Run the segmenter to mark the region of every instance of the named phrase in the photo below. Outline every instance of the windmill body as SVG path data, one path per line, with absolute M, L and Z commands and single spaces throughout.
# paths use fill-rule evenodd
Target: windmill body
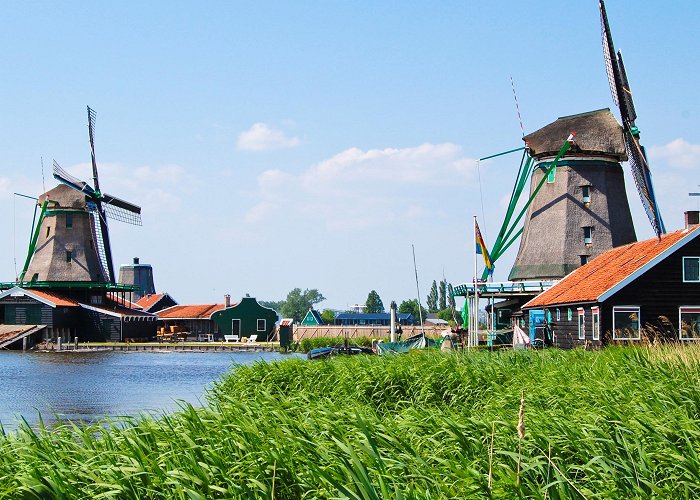
M 576 132 L 572 147 L 558 163 L 528 209 L 519 251 L 509 277 L 512 281 L 547 280 L 560 279 L 592 258 L 614 247 L 636 241 L 635 233 L 626 193 L 623 171 L 620 162 L 627 158 L 621 127 L 608 109 L 595 111 L 561 118 L 524 138 L 536 163 L 531 179 L 531 190 L 535 188 L 546 174 L 546 170 L 570 131 Z
M 49 199 L 48 208 L 40 223 L 36 246 L 24 278 L 30 282 L 83 282 L 104 283 L 108 282 L 101 267 L 93 233 L 93 221 L 84 195 L 64 185 L 60 185 L 40 196 L 38 203 L 41 207 L 45 199 Z

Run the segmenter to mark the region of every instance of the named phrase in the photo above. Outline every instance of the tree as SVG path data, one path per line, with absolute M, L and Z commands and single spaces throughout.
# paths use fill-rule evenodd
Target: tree
M 439 291 L 439 302 L 438 309 L 443 310 L 447 308 L 447 302 L 446 297 L 447 289 L 446 282 L 447 281 L 443 280 L 440 282 Z
M 314 305 L 326 299 L 317 289 L 307 289 L 302 292 L 300 288 L 296 288 L 289 292 L 285 301 L 281 309 L 281 312 L 284 317 L 293 318 L 297 323 L 302 321 L 302 320 L 310 308 Z
M 278 301 L 266 301 L 260 300 L 262 301 L 258 301 L 260 305 L 264 306 L 262 307 L 267 307 L 274 310 L 279 313 L 280 313 L 284 304 L 284 300 Z
M 417 299 L 409 299 L 402 302 L 399 307 L 399 312 L 412 314 L 413 316 L 414 323 L 419 324 L 421 318 L 425 320 L 427 312 L 422 306 L 420 309 L 422 316 L 419 315 L 419 305 Z
M 331 310 L 330 309 L 326 309 L 321 313 L 321 317 L 325 323 L 330 325 L 334 324 L 335 317 L 335 313 Z
M 453 296 L 454 290 L 452 284 L 448 284 L 448 304 L 449 308 L 454 309 L 456 308 L 456 304 L 454 294 Z
M 384 313 L 384 307 L 381 299 L 378 293 L 374 289 L 369 293 L 365 303 L 365 309 L 367 313 Z
M 428 310 L 432 313 L 438 311 L 438 291 L 437 284 L 435 280 L 433 280 L 431 288 L 429 293 L 427 297 L 427 304 Z

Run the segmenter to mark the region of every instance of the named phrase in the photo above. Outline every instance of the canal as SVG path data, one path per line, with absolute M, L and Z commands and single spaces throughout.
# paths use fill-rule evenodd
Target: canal
M 136 416 L 143 413 L 156 414 L 177 410 L 179 400 L 200 406 L 208 387 L 236 364 L 248 364 L 260 361 L 272 361 L 284 359 L 290 356 L 272 352 L 99 352 L 59 353 L 0 351 L 0 421 L 6 430 L 16 429 L 19 418 L 24 418 L 32 425 L 37 425 L 40 415 L 46 425 L 54 425 L 58 419 L 93 421 L 107 417 Z

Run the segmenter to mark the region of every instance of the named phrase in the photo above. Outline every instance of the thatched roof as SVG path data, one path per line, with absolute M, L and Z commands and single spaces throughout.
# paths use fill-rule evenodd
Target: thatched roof
M 523 140 L 527 143 L 531 156 L 537 159 L 556 155 L 571 132 L 575 133 L 574 142 L 566 157 L 577 156 L 602 156 L 609 157 L 617 161 L 623 161 L 627 159 L 622 128 L 608 108 L 604 108 L 596 111 L 561 117 L 554 122 L 524 137 Z

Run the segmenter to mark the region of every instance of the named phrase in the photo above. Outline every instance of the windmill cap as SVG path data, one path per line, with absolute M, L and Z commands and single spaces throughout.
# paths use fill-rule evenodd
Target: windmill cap
M 575 133 L 575 139 L 569 152 L 567 152 L 566 157 L 577 156 L 604 156 L 619 161 L 625 161 L 627 158 L 622 128 L 608 108 L 562 117 L 523 138 L 529 149 L 530 155 L 534 158 L 539 158 L 556 155 L 570 135 Z

